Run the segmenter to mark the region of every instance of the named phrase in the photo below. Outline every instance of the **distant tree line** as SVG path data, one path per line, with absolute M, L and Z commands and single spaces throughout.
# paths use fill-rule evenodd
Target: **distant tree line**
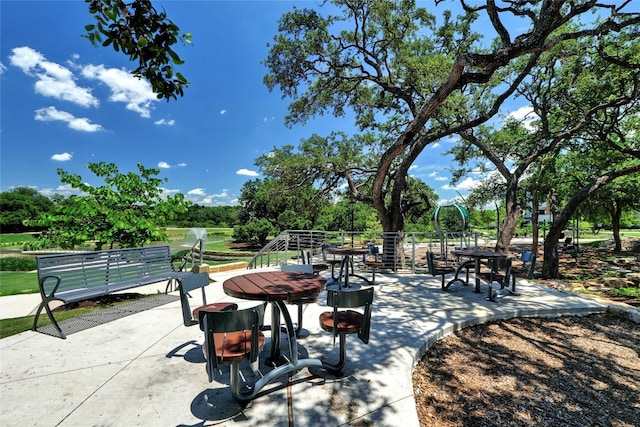
M 52 214 L 56 207 L 69 202 L 71 198 L 56 194 L 50 198 L 41 194 L 35 189 L 28 187 L 17 187 L 8 191 L 0 192 L 0 232 L 5 233 L 40 232 L 46 229 L 45 225 L 41 225 L 36 221 L 44 214 Z M 178 215 L 167 224 L 178 227 L 217 227 L 232 228 L 239 223 L 238 214 L 241 209 L 241 206 L 204 206 L 196 204 L 192 204 L 187 207 L 185 212 Z
M 171 221 L 171 225 L 178 227 L 210 227 L 232 228 L 239 223 L 238 215 L 241 209 L 241 206 L 206 206 L 193 204 L 188 207 L 186 212 L 182 214 L 177 218 Z

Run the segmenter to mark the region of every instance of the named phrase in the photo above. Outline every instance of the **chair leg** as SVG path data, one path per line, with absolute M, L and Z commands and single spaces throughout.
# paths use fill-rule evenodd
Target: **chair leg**
M 341 333 L 339 336 L 339 360 L 336 364 L 332 364 L 325 362 L 331 372 L 338 375 L 342 373 L 342 369 L 346 363 L 346 334 Z
M 238 402 L 242 404 L 246 404 L 251 401 L 240 397 L 241 387 L 240 383 L 239 362 L 231 363 L 230 370 L 230 385 L 232 397 Z
M 296 338 L 303 338 L 307 336 L 309 334 L 304 333 L 303 326 L 303 304 L 298 304 L 298 322 L 297 327 L 295 332 Z

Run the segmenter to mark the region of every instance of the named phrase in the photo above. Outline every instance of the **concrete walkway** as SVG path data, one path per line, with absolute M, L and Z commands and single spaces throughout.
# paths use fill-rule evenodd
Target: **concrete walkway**
M 203 336 L 198 327 L 183 327 L 179 300 L 69 335 L 66 340 L 30 331 L 0 340 L 0 426 L 255 426 L 316 426 L 364 425 L 419 427 L 411 378 L 413 367 L 434 341 L 458 329 L 490 320 L 520 316 L 582 315 L 607 311 L 606 305 L 523 281 L 519 286 L 519 297 L 506 296 L 498 303 L 486 302 L 484 294 L 475 294 L 471 286 L 448 292 L 440 291 L 440 279 L 425 275 L 377 274 L 370 343 L 364 346 L 354 335 L 347 338 L 347 363 L 344 377 L 338 378 L 323 371 L 310 372 L 306 368 L 290 378 L 283 377 L 244 409 L 230 397 L 228 367 L 212 383 L 208 382 L 201 347 Z M 322 293 L 318 303 L 306 306 L 303 325 L 310 335 L 298 341 L 301 357 L 328 358 L 335 361 L 339 352 L 331 335 L 318 327 L 318 316 L 325 308 L 326 297 Z M 30 314 L 38 304 L 38 295 L 0 298 L 0 311 L 5 312 L 9 303 L 14 313 Z M 215 282 L 208 289 L 209 302 L 235 300 L 223 294 L 221 283 L 226 278 L 247 270 L 211 274 Z M 237 299 L 241 307 L 256 304 Z M 291 314 L 296 319 L 296 306 L 291 306 Z M 194 293 L 193 306 L 197 305 L 199 296 Z M 268 331 L 265 351 L 271 343 Z M 159 284 L 156 290 L 164 290 L 164 284 Z M 246 368 L 247 378 L 253 377 Z

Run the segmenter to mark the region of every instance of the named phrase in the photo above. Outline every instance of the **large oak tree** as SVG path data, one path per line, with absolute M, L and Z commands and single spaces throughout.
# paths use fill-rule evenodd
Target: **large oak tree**
M 280 88 L 284 97 L 292 98 L 287 124 L 303 123 L 315 115 L 328 113 L 341 117 L 350 109 L 355 115 L 356 124 L 364 131 L 378 132 L 381 146 L 375 169 L 371 174 L 371 198 L 380 218 L 384 231 L 403 231 L 402 196 L 406 187 L 409 169 L 427 145 L 450 135 L 464 133 L 488 121 L 498 113 L 505 100 L 513 96 L 545 52 L 553 50 L 562 55 L 560 47 L 589 37 L 598 42 L 601 37 L 621 32 L 640 22 L 640 15 L 630 2 L 583 0 L 574 1 L 548 0 L 525 2 L 515 0 L 472 2 L 434 1 L 429 10 L 417 7 L 413 1 L 336 0 L 322 10 L 297 9 L 281 17 L 279 29 L 265 63 L 270 71 L 264 80 L 270 89 Z M 443 7 L 457 4 L 464 12 L 455 18 Z M 481 19 L 487 24 L 482 35 L 477 32 L 477 24 Z M 493 38 L 490 45 L 482 36 Z M 594 12 L 602 18 L 596 22 Z

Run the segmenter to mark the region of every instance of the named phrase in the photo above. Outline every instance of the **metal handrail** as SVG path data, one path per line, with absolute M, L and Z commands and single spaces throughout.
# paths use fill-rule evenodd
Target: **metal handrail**
M 185 268 L 190 261 L 191 263 L 191 270 L 194 266 L 194 262 L 195 258 L 196 247 L 199 247 L 199 265 L 203 265 L 203 257 L 205 249 L 205 241 L 202 239 L 197 239 L 192 246 L 188 253 L 183 256 L 179 271 L 185 271 Z
M 383 247 L 381 255 L 387 266 L 395 271 L 408 270 L 414 272 L 426 265 L 420 253 L 423 247 L 428 247 L 429 251 L 436 253 L 438 257 L 445 260 L 449 259 L 449 248 L 461 247 L 478 248 L 478 234 L 473 232 L 463 233 L 424 233 L 420 232 L 390 233 L 369 231 L 361 232 L 336 231 L 302 230 L 285 230 L 265 245 L 253 258 L 248 265 L 248 269 L 287 264 L 291 259 L 289 252 L 293 251 L 297 256 L 308 250 L 313 254 L 321 254 L 323 245 L 333 245 L 342 246 L 349 245 L 366 247 L 372 245 Z

